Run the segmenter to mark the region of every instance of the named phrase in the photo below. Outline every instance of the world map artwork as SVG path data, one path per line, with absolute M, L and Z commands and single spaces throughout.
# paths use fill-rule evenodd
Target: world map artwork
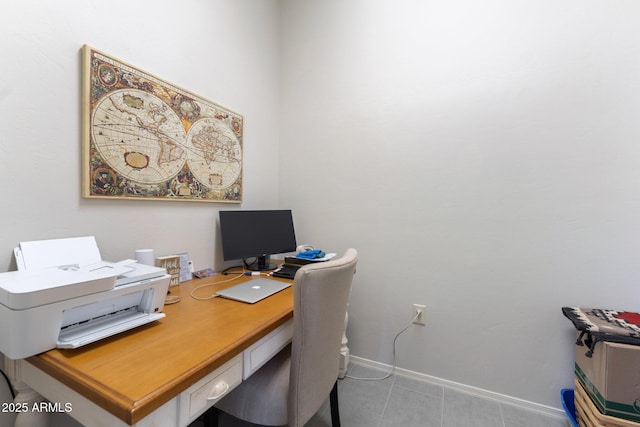
M 159 79 L 85 45 L 83 49 L 84 75 L 83 102 L 83 197 L 202 201 L 238 203 L 242 201 L 243 143 L 243 116 Z

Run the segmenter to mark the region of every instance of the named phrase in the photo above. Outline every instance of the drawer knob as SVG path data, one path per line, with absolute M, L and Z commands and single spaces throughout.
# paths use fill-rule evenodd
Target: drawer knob
M 223 381 L 220 382 L 219 382 L 212 388 L 211 392 L 208 397 L 207 400 L 215 400 L 221 397 L 228 391 L 230 386 L 227 382 Z

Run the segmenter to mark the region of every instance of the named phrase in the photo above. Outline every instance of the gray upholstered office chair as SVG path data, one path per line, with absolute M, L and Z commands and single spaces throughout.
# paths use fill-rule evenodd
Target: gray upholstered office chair
M 207 414 L 209 425 L 217 426 L 218 409 L 239 419 L 259 425 L 301 427 L 316 413 L 329 395 L 331 409 L 332 427 L 340 427 L 338 406 L 337 383 L 339 369 L 340 349 L 346 311 L 357 260 L 357 251 L 349 248 L 341 258 L 320 263 L 305 265 L 296 272 L 293 285 L 294 301 L 294 331 L 292 343 L 226 396 Z

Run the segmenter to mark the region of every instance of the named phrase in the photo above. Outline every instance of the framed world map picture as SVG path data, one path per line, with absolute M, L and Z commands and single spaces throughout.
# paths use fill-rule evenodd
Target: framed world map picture
M 83 49 L 83 170 L 82 196 L 90 198 L 117 198 L 155 200 L 178 200 L 240 203 L 242 198 L 243 146 L 243 116 L 230 110 L 173 85 L 84 44 Z

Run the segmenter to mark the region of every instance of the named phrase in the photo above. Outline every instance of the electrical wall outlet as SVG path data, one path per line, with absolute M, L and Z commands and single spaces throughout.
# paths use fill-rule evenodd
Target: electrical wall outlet
M 423 325 L 426 325 L 426 306 L 424 305 L 417 304 L 413 304 L 412 318 L 414 318 L 413 324 Z

